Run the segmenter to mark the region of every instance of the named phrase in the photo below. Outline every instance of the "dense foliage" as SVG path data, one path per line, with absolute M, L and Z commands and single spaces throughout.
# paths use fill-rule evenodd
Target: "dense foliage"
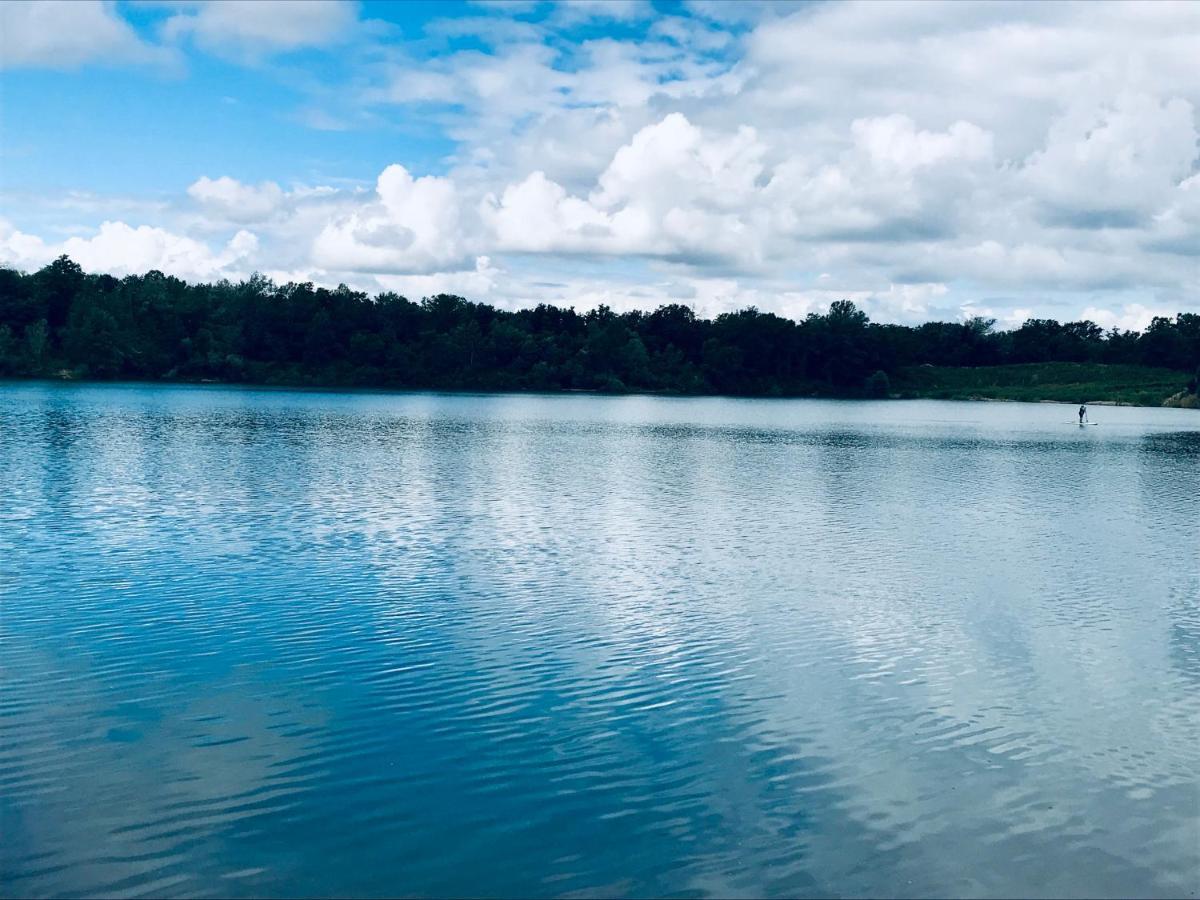
M 464 389 L 581 389 L 762 394 L 888 394 L 890 374 L 912 365 L 969 366 L 1062 361 L 1142 364 L 1194 372 L 1200 362 L 1200 314 L 1155 319 L 1146 332 L 1104 331 L 1094 323 L 1030 320 L 1014 331 L 995 331 L 991 320 L 927 323 L 917 327 L 876 324 L 847 300 L 799 322 L 750 309 L 701 320 L 683 304 L 621 314 L 603 306 L 586 314 L 546 305 L 510 312 L 443 294 L 414 302 L 390 292 L 373 298 L 342 286 L 333 290 L 295 283 L 278 286 L 259 275 L 240 283 L 191 284 L 155 271 L 122 279 L 86 273 L 64 256 L 34 274 L 0 268 L 0 375 L 69 375 L 93 378 L 151 378 Z
M 1137 365 L 1076 362 L 1049 362 L 976 367 L 913 366 L 905 368 L 891 383 L 890 396 L 958 400 L 982 398 L 1013 401 L 1082 403 L 1103 402 L 1145 406 L 1174 405 L 1195 407 L 1194 401 L 1183 403 L 1189 374 L 1170 369 Z

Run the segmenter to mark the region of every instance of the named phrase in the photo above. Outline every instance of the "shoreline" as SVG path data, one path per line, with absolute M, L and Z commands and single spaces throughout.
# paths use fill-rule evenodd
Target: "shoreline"
M 434 394 L 500 396 L 557 396 L 590 395 L 604 397 L 642 397 L 696 399 L 883 401 L 940 400 L 959 402 L 1052 404 L 1067 406 L 1076 406 L 1081 401 L 1047 398 L 1029 398 L 956 393 L 952 389 L 936 388 L 915 392 L 909 390 L 891 393 L 883 397 L 871 397 L 858 393 L 739 394 L 727 393 L 687 393 L 667 391 L 610 391 L 582 388 L 543 389 L 454 387 L 367 385 L 346 385 L 334 383 L 278 383 L 208 379 L 100 379 L 81 377 L 29 376 L 2 376 L 0 384 L 36 384 L 60 386 L 154 386 L 321 393 L 410 394 Z M 1084 400 L 1083 405 L 1100 407 L 1199 408 L 1166 403 L 1179 395 L 1172 395 L 1157 403 L 1142 403 L 1108 399 Z

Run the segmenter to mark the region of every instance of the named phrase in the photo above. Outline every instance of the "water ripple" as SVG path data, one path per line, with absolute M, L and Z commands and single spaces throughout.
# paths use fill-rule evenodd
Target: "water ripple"
M 0 891 L 11 896 L 261 896 L 265 895 L 714 896 L 1195 896 L 1200 888 L 1200 438 L 1190 411 L 1107 409 L 1101 429 L 1063 429 L 1055 406 L 401 395 L 22 385 L 0 387 L 0 734 Z

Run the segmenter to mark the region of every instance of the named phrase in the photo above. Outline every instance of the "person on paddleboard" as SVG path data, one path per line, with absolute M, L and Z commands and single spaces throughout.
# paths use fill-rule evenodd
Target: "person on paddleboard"
M 1087 412 L 1086 409 L 1086 405 L 1081 404 L 1078 414 L 1079 416 L 1079 424 L 1083 425 L 1085 422 Z

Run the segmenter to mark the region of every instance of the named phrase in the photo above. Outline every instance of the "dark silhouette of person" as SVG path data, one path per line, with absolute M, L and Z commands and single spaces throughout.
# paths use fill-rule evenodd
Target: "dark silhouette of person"
M 1079 424 L 1083 425 L 1086 417 L 1086 405 L 1081 405 L 1078 412 L 1079 418 Z

